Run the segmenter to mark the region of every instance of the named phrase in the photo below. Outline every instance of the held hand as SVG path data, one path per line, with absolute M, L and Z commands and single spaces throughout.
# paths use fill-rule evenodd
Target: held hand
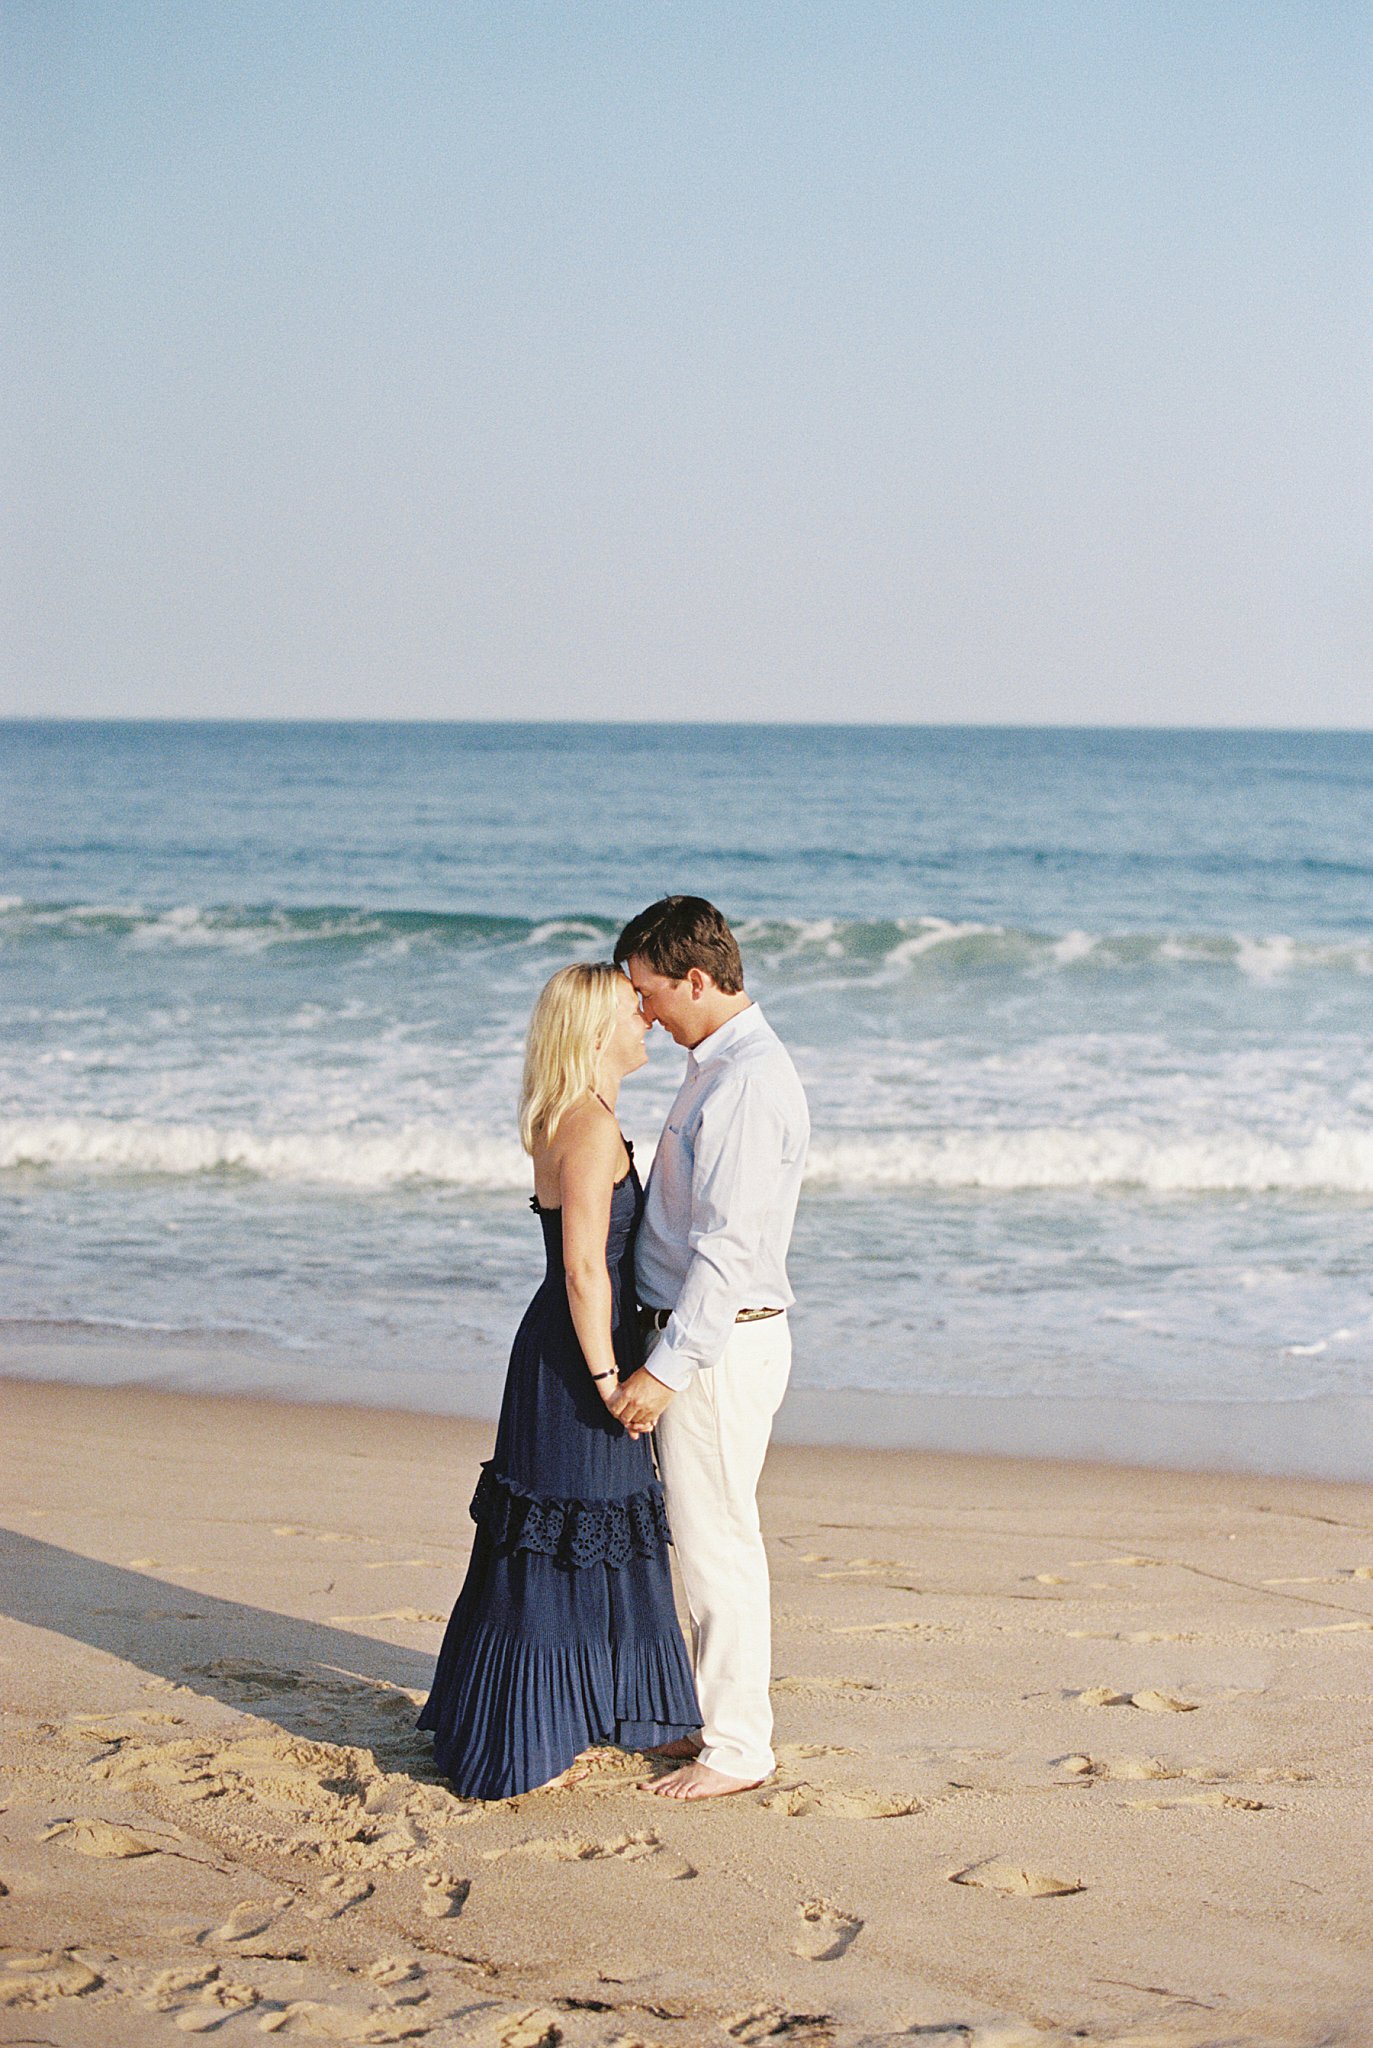
M 608 1405 L 630 1434 L 636 1436 L 651 1429 L 672 1399 L 674 1390 L 655 1378 L 647 1368 L 641 1367 L 627 1380 L 621 1384 L 615 1397 Z
M 622 1420 L 617 1412 L 624 1384 L 617 1377 L 597 1383 L 597 1391 L 601 1398 L 603 1405 L 612 1418 L 617 1421 Z M 628 1426 L 622 1423 L 627 1435 L 636 1442 L 643 1431 L 638 1426 Z

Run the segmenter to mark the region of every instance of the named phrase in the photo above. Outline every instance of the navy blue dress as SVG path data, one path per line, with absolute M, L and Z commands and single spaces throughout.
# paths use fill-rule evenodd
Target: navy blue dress
M 546 1783 L 593 1743 L 643 1749 L 697 1732 L 702 1721 L 671 1590 L 665 1507 L 648 1434 L 634 1441 L 606 1410 L 588 1371 L 572 1321 L 564 1278 L 561 1214 L 534 1201 L 544 1232 L 547 1270 L 514 1339 L 493 1458 L 484 1463 L 470 1510 L 477 1527 L 472 1557 L 440 1651 L 432 1690 L 416 1725 L 434 1732 L 436 1763 L 461 1795 L 485 1799 L 508 1797 Z M 607 1247 L 614 1353 L 623 1379 L 642 1363 L 634 1290 L 634 1241 L 644 1200 L 631 1152 L 629 1172 L 613 1189 Z

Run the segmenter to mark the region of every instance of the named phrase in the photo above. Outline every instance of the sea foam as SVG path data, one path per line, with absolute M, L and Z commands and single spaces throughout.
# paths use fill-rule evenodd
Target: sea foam
M 818 1133 L 811 1150 L 806 1179 L 814 1187 L 885 1190 L 932 1188 L 1000 1191 L 1135 1188 L 1170 1194 L 1280 1191 L 1358 1195 L 1373 1194 L 1373 1130 L 1319 1129 L 1304 1143 L 1286 1144 L 1238 1130 L 1166 1135 L 1115 1128 L 1036 1127 L 1016 1130 L 947 1130 L 933 1135 Z M 438 1125 L 408 1124 L 393 1130 L 265 1132 L 206 1124 L 84 1118 L 0 1119 L 0 1169 L 47 1168 L 180 1176 L 222 1172 L 357 1188 L 381 1188 L 411 1181 L 490 1191 L 525 1189 L 530 1165 L 514 1139 Z

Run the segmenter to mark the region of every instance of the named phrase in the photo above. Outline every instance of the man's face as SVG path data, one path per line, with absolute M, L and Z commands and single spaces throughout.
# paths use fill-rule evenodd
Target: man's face
M 627 971 L 640 1000 L 643 1015 L 649 1024 L 660 1024 L 679 1045 L 690 1049 L 706 1034 L 702 1005 L 703 992 L 714 984 L 695 968 L 684 980 L 674 981 L 656 972 L 637 954 L 627 961 Z

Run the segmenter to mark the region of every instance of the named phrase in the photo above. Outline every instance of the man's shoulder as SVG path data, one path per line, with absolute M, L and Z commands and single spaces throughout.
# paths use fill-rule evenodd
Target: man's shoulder
M 762 1089 L 796 1096 L 804 1104 L 804 1091 L 790 1053 L 765 1018 L 760 1016 L 757 1028 L 730 1050 L 728 1057 L 721 1062 L 717 1085 L 722 1092 L 744 1093 Z

